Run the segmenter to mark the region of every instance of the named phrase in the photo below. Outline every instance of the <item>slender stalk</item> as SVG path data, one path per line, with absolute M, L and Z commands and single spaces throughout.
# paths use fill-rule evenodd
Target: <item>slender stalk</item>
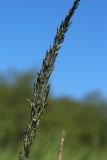
M 75 0 L 75 1 L 72 8 L 69 11 L 65 18 L 62 22 L 60 26 L 57 30 L 52 47 L 50 47 L 49 51 L 46 52 L 46 55 L 43 61 L 42 68 L 38 74 L 37 81 L 35 85 L 34 83 L 34 92 L 33 101 L 29 100 L 31 107 L 31 120 L 29 124 L 25 130 L 22 138 L 22 149 L 20 154 L 19 155 L 19 160 L 26 160 L 30 157 L 29 156 L 31 145 L 36 134 L 39 124 L 40 120 L 40 116 L 41 116 L 45 109 L 47 104 L 47 98 L 49 93 L 50 87 L 50 86 L 48 83 L 50 76 L 54 68 L 54 64 L 60 48 L 62 43 L 64 40 L 65 34 L 67 31 L 71 23 L 70 20 L 74 13 L 74 12 L 78 6 L 80 0 Z
M 62 160 L 62 153 L 63 147 L 65 136 L 65 131 L 63 131 L 62 134 L 60 143 L 59 148 L 58 160 Z

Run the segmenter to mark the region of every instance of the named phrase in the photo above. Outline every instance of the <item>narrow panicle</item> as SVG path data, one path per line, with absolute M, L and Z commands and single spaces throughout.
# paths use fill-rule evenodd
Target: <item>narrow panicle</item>
M 47 103 L 47 98 L 49 93 L 50 87 L 50 86 L 48 83 L 50 76 L 54 68 L 54 64 L 59 50 L 61 47 L 62 42 L 63 42 L 65 37 L 65 33 L 67 32 L 69 27 L 71 23 L 71 17 L 73 16 L 74 12 L 77 8 L 80 1 L 81 0 L 75 0 L 75 1 L 72 8 L 69 11 L 65 18 L 62 22 L 60 26 L 57 30 L 56 35 L 54 39 L 53 44 L 50 48 L 46 53 L 46 55 L 43 61 L 42 68 L 38 74 L 37 81 L 35 85 L 34 86 L 34 94 L 33 99 L 34 100 L 30 101 L 31 111 L 31 120 L 29 124 L 25 130 L 23 136 L 23 143 L 22 141 L 23 148 L 19 156 L 19 160 L 26 160 L 29 158 L 30 148 L 37 131 L 40 121 L 40 117 L 44 111 L 46 107 Z

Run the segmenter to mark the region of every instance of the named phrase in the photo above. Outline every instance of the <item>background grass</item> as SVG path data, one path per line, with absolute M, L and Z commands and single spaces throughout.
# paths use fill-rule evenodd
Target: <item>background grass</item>
M 35 142 L 32 146 L 32 151 L 30 157 L 30 159 L 48 160 L 53 159 L 57 159 L 58 151 L 60 140 L 61 133 L 63 129 L 66 131 L 66 135 L 65 140 L 63 154 L 63 159 L 69 160 L 73 159 L 74 160 L 103 160 L 107 159 L 107 103 L 104 101 L 102 101 L 102 97 L 97 94 L 93 96 L 87 96 L 87 98 L 80 102 L 80 101 L 75 100 L 67 98 L 55 99 L 51 97 L 49 99 L 47 108 L 41 120 L 41 124 L 37 134 L 37 139 L 36 137 Z M 15 77 L 9 81 L 7 77 L 1 75 L 0 82 L 0 141 L 0 159 L 3 160 L 11 159 L 12 160 L 18 159 L 18 154 L 20 150 L 21 144 L 21 138 L 23 130 L 28 123 L 30 118 L 29 114 L 30 110 L 30 107 L 26 99 L 32 97 L 32 87 L 33 79 L 32 73 L 26 73 Z

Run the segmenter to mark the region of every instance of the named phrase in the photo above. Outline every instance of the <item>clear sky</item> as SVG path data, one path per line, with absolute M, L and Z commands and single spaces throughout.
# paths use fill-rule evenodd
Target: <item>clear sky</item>
M 95 90 L 100 90 L 107 98 L 107 72 L 106 74 L 107 66 L 107 0 L 81 0 L 78 10 L 77 9 L 75 15 L 73 18 L 73 22 L 67 34 L 61 50 L 57 59 L 54 72 L 51 79 L 52 89 L 52 94 L 56 96 L 70 96 L 76 98 L 81 98 L 88 92 Z M 13 68 L 21 72 L 34 68 L 39 70 L 41 66 L 42 60 L 45 54 L 45 52 L 49 47 L 52 44 L 56 29 L 59 25 L 61 21 L 65 16 L 69 9 L 72 5 L 73 0 L 13 0 L 1 0 L 0 3 L 0 73 L 4 73 Z

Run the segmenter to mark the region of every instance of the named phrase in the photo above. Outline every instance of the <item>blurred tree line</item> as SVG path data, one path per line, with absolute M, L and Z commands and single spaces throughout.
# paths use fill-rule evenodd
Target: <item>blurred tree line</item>
M 102 148 L 103 147 L 107 147 L 107 103 L 102 100 L 101 96 L 96 94 L 92 94 L 87 96 L 82 102 L 76 100 L 68 99 L 70 98 L 55 99 L 51 97 L 49 99 L 48 105 L 46 110 L 42 118 L 40 127 L 38 132 L 38 136 L 42 137 L 47 142 L 51 143 L 55 141 L 56 137 L 58 137 L 63 129 L 66 131 L 66 145 L 71 147 L 77 147 L 86 146 Z M 26 99 L 28 98 L 32 98 L 33 88 L 34 77 L 34 73 L 28 72 L 30 73 L 24 73 L 19 75 L 17 74 L 11 78 L 7 76 L 0 76 L 0 146 L 4 147 L 7 146 L 18 146 L 21 139 L 22 134 L 25 127 L 28 123 L 30 119 L 30 106 Z

